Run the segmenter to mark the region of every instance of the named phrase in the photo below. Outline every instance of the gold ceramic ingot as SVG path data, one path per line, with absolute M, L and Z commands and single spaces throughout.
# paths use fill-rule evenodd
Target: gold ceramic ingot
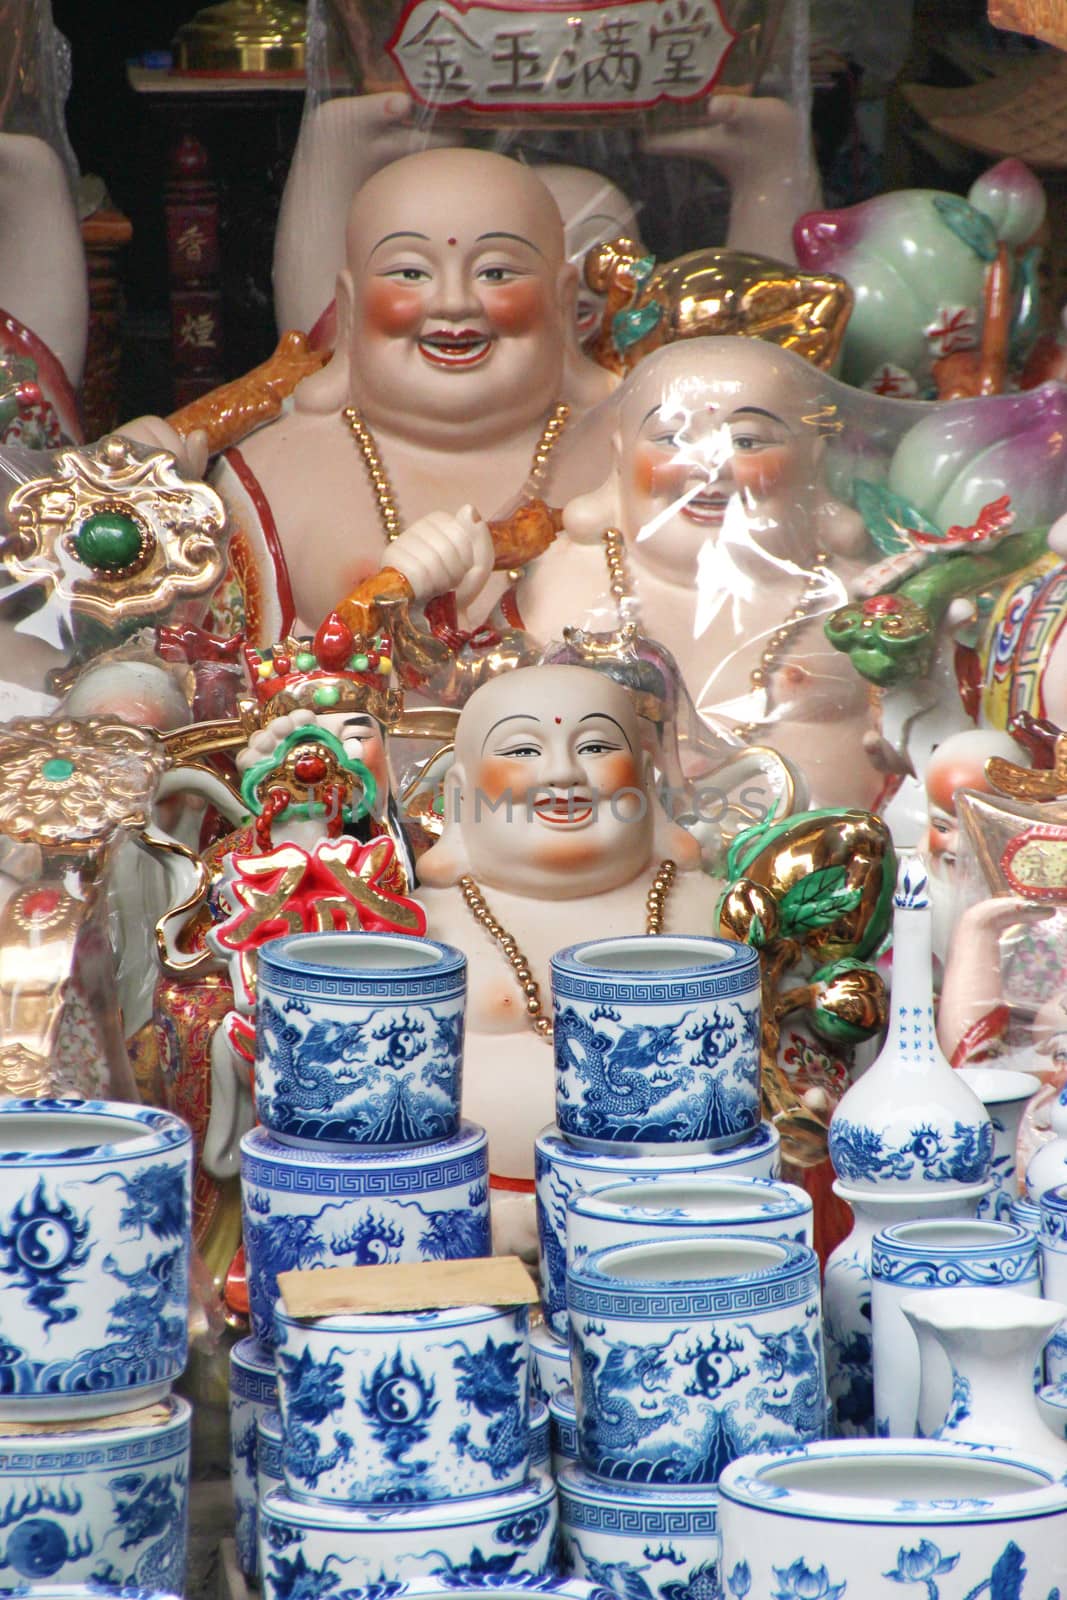
M 243 74 L 299 73 L 305 66 L 306 7 L 291 0 L 225 0 L 221 3 L 205 8 L 180 27 L 173 42 L 177 72 L 209 72 Z
M 625 375 L 641 358 L 662 345 L 689 338 L 727 334 L 759 338 L 799 354 L 823 370 L 830 368 L 839 354 L 854 297 L 845 280 L 830 274 L 815 275 L 759 255 L 722 249 L 701 249 L 657 267 L 628 240 L 620 239 L 594 247 L 585 258 L 584 273 L 589 288 L 607 297 L 603 326 L 592 349 L 600 364 Z
M 56 459 L 52 475 L 21 484 L 6 502 L 9 532 L 0 550 L 6 572 L 19 584 L 48 586 L 50 603 L 64 607 L 78 644 L 105 636 L 109 642 L 141 627 L 178 620 L 184 607 L 199 608 L 220 581 L 224 566 L 223 533 L 226 517 L 221 500 L 207 485 L 182 478 L 170 453 L 155 450 L 142 459 L 129 442 L 114 435 L 87 449 L 62 451 Z
M 821 966 L 855 956 L 863 946 L 869 927 L 888 905 L 886 863 L 891 858 L 892 844 L 888 828 L 879 818 L 857 809 L 828 814 L 796 817 L 784 834 L 772 838 L 767 847 L 744 865 L 744 878 L 770 892 L 777 901 L 804 879 L 825 868 L 844 867 L 843 889 L 859 891 L 857 904 L 826 926 L 811 929 L 804 944 Z
M 1067 905 L 1067 800 L 1041 804 L 963 790 L 958 796 L 957 807 L 961 830 L 979 864 L 992 896 L 1015 895 L 1032 902 Z

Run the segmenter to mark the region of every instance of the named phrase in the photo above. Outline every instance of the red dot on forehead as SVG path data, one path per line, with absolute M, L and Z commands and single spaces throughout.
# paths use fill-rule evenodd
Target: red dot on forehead
M 456 237 L 449 237 L 447 241 L 449 246 L 455 246 L 457 242 Z
M 555 716 L 554 720 L 557 725 L 561 724 L 562 718 L 559 716 Z

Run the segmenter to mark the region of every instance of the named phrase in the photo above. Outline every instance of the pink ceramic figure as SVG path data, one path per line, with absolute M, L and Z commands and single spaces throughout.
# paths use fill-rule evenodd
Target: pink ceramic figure
M 543 645 L 572 624 L 600 632 L 634 621 L 645 635 L 668 643 L 699 713 L 709 728 L 777 749 L 806 777 L 814 805 L 871 807 L 883 781 L 863 752 L 869 694 L 823 637 L 822 624 L 847 594 L 861 567 L 867 538 L 860 518 L 832 496 L 822 476 L 823 426 L 833 418 L 820 393 L 821 377 L 802 359 L 756 340 L 714 337 L 666 347 L 643 360 L 618 393 L 612 472 L 600 489 L 565 506 L 563 536 L 527 571 L 505 611 Z M 402 570 L 420 599 L 455 586 L 476 559 L 484 564 L 485 524 L 438 516 L 418 525 L 390 547 L 383 564 Z M 477 619 L 477 602 L 470 601 L 468 620 Z
M 549 499 L 559 504 L 569 432 L 556 447 L 564 403 L 578 410 L 611 387 L 612 378 L 578 353 L 573 323 L 577 273 L 566 261 L 559 209 L 539 178 L 513 160 L 476 150 L 430 150 L 394 163 L 367 181 L 351 207 L 346 238 L 347 266 L 338 279 L 338 345 L 330 364 L 296 388 L 293 410 L 255 433 L 223 460 L 216 478 L 234 523 L 235 567 L 261 589 L 260 628 L 283 632 L 294 615 L 313 628 L 337 601 L 378 566 L 387 534 L 440 507 L 450 511 L 471 500 L 491 515 L 516 501 L 531 474 Z M 596 472 L 585 451 L 578 472 Z
M 719 885 L 699 871 L 699 846 L 668 818 L 654 797 L 650 761 L 643 752 L 641 723 L 628 691 L 601 673 L 584 667 L 544 666 L 504 674 L 475 691 L 461 714 L 444 799 L 445 828 L 439 841 L 419 862 L 419 898 L 426 909 L 428 935 L 464 949 L 470 961 L 464 1081 L 464 1113 L 489 1129 L 491 1171 L 504 1184 L 493 1200 L 497 1243 L 532 1245 L 532 1203 L 522 1189 L 532 1189 L 534 1136 L 553 1119 L 554 1055 L 538 1019 L 551 1016 L 549 960 L 558 947 L 587 938 L 649 932 L 649 895 L 667 860 L 675 862 L 677 873 L 665 894 L 662 931 L 683 934 L 711 933 Z M 506 935 L 514 939 L 512 960 L 501 947 Z

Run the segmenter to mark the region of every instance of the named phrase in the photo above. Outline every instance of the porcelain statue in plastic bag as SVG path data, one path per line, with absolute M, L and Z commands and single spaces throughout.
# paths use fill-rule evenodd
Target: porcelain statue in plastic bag
M 668 640 L 701 716 L 712 730 L 775 748 L 805 775 L 815 804 L 871 806 L 883 777 L 865 758 L 863 740 L 869 729 L 868 695 L 824 638 L 821 624 L 846 598 L 870 548 L 861 518 L 831 493 L 822 470 L 827 435 L 835 429 L 835 390 L 804 361 L 756 340 L 717 337 L 668 347 L 643 360 L 613 400 L 613 469 L 598 491 L 571 500 L 563 512 L 564 534 L 531 566 L 501 607 L 503 621 L 520 622 L 537 642 L 556 638 L 568 624 L 602 632 L 631 621 L 651 638 Z M 460 585 L 461 613 L 473 623 L 484 615 L 490 587 L 477 594 L 473 575 L 491 560 L 489 529 L 469 509 L 456 519 L 438 515 L 413 525 L 384 555 L 382 579 L 398 577 L 403 592 L 423 602 Z
M 469 960 L 469 986 L 464 1087 L 464 1113 L 489 1128 L 491 1172 L 521 1189 L 533 1178 L 533 1138 L 553 1118 L 555 1082 L 549 1011 L 549 958 L 565 939 L 657 932 L 696 934 L 712 930 L 716 884 L 699 871 L 699 847 L 671 821 L 656 798 L 635 704 L 623 686 L 583 667 L 545 666 L 500 676 L 476 691 L 462 711 L 456 733 L 456 755 L 444 788 L 445 827 L 439 842 L 419 860 L 420 899 L 427 912 L 427 934 L 463 949 Z M 532 1247 L 533 1211 L 528 1195 L 500 1195 L 493 1205 L 499 1237 Z

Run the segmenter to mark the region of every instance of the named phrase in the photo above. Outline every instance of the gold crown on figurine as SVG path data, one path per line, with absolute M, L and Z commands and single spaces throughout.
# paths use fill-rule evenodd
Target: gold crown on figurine
M 392 725 L 400 718 L 403 708 L 403 692 L 394 687 L 392 645 L 388 635 L 364 636 L 355 633 L 334 611 L 325 618 L 312 641 L 289 638 L 263 650 L 245 646 L 244 656 L 263 722 L 300 708 L 322 715 L 356 711 L 369 714 L 385 725 Z

